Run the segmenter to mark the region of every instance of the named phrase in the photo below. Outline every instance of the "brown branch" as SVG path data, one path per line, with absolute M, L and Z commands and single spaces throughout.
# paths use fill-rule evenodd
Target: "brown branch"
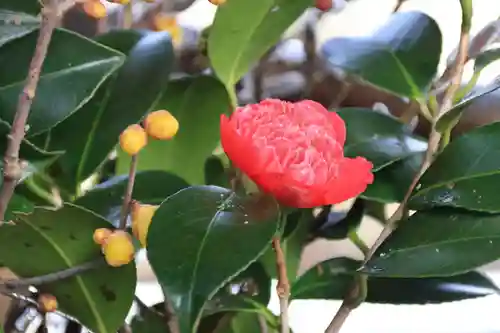
M 406 0 L 398 0 L 393 10 L 393 13 L 395 13 L 399 11 L 403 4 Z
M 69 278 L 87 271 L 98 267 L 106 263 L 100 257 L 98 260 L 90 261 L 80 265 L 56 272 L 40 276 L 33 277 L 24 279 L 19 279 L 3 281 L 0 281 L 0 287 L 4 287 L 9 290 L 29 286 L 33 286 L 47 284 Z
M 170 333 L 181 333 L 180 327 L 179 325 L 179 321 L 172 304 L 170 300 L 169 299 L 165 297 L 165 302 L 164 300 L 165 305 L 167 324 Z
M 134 186 L 136 173 L 137 172 L 138 156 L 134 154 L 131 158 L 131 160 L 127 185 L 124 196 L 122 205 L 120 222 L 119 229 L 125 230 L 127 226 L 127 220 L 130 208 L 132 198 L 132 194 Z
M 290 285 L 288 279 L 287 272 L 286 263 L 283 251 L 281 245 L 280 237 L 273 237 L 272 243 L 276 256 L 276 263 L 278 279 L 278 283 L 276 288 L 277 294 L 279 298 L 280 308 L 280 315 L 281 333 L 290 333 L 289 323 L 289 319 L 288 310 L 289 303 Z
M 438 150 L 441 137 L 440 133 L 436 131 L 435 124 L 441 115 L 447 112 L 452 106 L 454 97 L 460 85 L 462 77 L 464 66 L 467 59 L 467 54 L 469 39 L 469 33 L 467 29 L 462 29 L 460 40 L 460 47 L 453 73 L 452 83 L 448 88 L 438 110 L 433 113 L 432 128 L 429 137 L 428 146 L 422 163 L 397 210 L 394 213 L 386 222 L 382 231 L 366 255 L 362 265 L 364 265 L 368 262 L 382 244 L 392 233 L 395 229 L 398 223 L 403 217 L 405 213 L 408 201 L 422 176 L 431 164 L 435 154 Z M 357 283 L 350 290 L 347 297 L 338 312 L 333 319 L 325 333 L 337 333 L 340 329 L 348 316 L 359 304 L 354 307 L 348 302 L 349 296 L 358 294 L 359 286 Z M 425 102 L 421 103 L 423 108 L 427 108 Z
M 341 305 L 334 317 L 325 331 L 325 333 L 338 333 L 347 319 L 351 312 L 358 307 L 363 303 L 366 297 L 367 293 L 367 275 L 355 275 L 352 287 L 350 288 Z
M 16 186 L 22 174 L 22 168 L 19 158 L 19 153 L 20 147 L 25 135 L 25 130 L 26 124 L 35 95 L 40 76 L 41 70 L 46 56 L 53 32 L 57 25 L 59 16 L 58 0 L 48 0 L 46 5 L 42 10 L 42 20 L 34 54 L 29 67 L 28 74 L 25 85 L 19 97 L 16 111 L 10 132 L 7 137 L 8 141 L 8 145 L 4 157 L 3 184 L 0 193 L 0 221 L 4 220 L 5 213 Z

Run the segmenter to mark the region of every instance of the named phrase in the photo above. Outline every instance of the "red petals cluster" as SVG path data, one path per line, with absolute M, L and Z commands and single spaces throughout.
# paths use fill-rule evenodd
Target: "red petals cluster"
M 340 203 L 361 193 L 373 182 L 372 164 L 364 158 L 358 157 L 353 159 L 344 157 L 343 149 L 346 137 L 346 129 L 344 121 L 334 112 L 330 112 L 317 102 L 306 100 L 295 103 L 286 102 L 275 99 L 267 99 L 259 103 L 237 108 L 230 117 L 223 115 L 221 119 L 221 138 L 223 149 L 234 164 L 253 180 L 263 191 L 271 194 L 283 204 L 299 208 L 310 208 L 328 204 Z

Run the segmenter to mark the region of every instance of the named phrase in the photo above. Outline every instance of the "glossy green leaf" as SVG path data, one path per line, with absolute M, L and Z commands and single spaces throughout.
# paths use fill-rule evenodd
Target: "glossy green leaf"
M 67 150 L 58 162 L 62 173 L 57 175 L 58 180 L 71 190 L 75 191 L 79 183 L 91 175 L 102 163 L 117 143 L 120 133 L 129 125 L 137 122 L 149 111 L 153 109 L 155 104 L 167 85 L 169 75 L 173 62 L 173 51 L 170 35 L 166 32 L 152 32 L 143 36 L 135 32 L 124 31 L 113 32 L 112 39 L 106 35 L 103 39 L 109 47 L 119 47 L 121 51 L 128 55 L 127 60 L 117 73 L 104 84 L 100 88 L 91 100 L 81 109 L 70 116 L 51 130 L 49 148 L 55 150 Z
M 24 36 L 37 29 L 40 23 L 38 19 L 30 15 L 25 14 L 2 9 L 0 9 L 0 47 L 10 41 Z
M 208 41 L 208 53 L 212 67 L 217 75 L 226 86 L 230 88 L 248 71 L 251 66 L 273 46 L 278 42 L 285 31 L 308 7 L 313 5 L 313 0 L 261 0 L 257 1 L 251 0 L 235 0 L 218 7 L 210 33 Z
M 58 210 L 53 210 L 38 208 L 30 215 L 18 215 L 15 226 L 7 225 L 1 227 L 0 238 L 0 262 L 2 262 L 20 277 L 29 277 L 43 275 L 76 266 L 102 257 L 101 249 L 93 241 L 93 231 L 98 228 L 110 226 L 106 220 L 82 208 L 68 204 Z M 122 324 L 132 304 L 136 283 L 136 269 L 133 262 L 117 269 L 105 265 L 77 276 L 38 287 L 41 291 L 52 294 L 58 299 L 59 307 L 61 311 L 77 318 L 85 326 L 94 332 L 115 333 Z
M 204 305 L 226 283 L 245 269 L 267 249 L 277 229 L 278 206 L 271 197 L 253 196 L 243 198 L 226 189 L 213 186 L 195 186 L 180 191 L 166 199 L 156 211 L 149 229 L 147 253 L 149 261 L 168 299 L 174 300 L 173 305 L 180 322 L 181 333 L 193 333 L 198 325 Z
M 449 277 L 423 278 L 395 278 L 369 277 L 366 302 L 384 304 L 427 304 L 448 302 L 476 298 L 498 293 L 498 287 L 486 277 L 480 273 L 474 271 Z M 346 258 L 335 258 L 321 263 L 310 269 L 301 276 L 292 287 L 291 294 L 293 299 L 329 299 L 342 300 L 352 281 L 352 277 L 361 262 Z
M 439 117 L 436 123 L 436 131 L 443 132 L 457 125 L 463 112 L 469 108 L 473 103 L 479 101 L 484 96 L 490 93 L 495 91 L 500 88 L 500 84 L 491 84 L 481 91 L 477 92 L 470 96 L 466 98 L 457 104 L 451 109 Z
M 444 206 L 459 207 L 474 210 L 490 212 L 500 212 L 500 202 L 498 198 L 498 188 L 494 186 L 500 177 L 500 160 L 498 156 L 500 149 L 500 121 L 470 131 L 452 141 L 437 158 L 421 179 L 410 202 L 414 208 L 428 208 L 438 206 Z
M 401 202 L 403 199 L 410 185 L 419 169 L 422 164 L 425 152 L 420 152 L 396 162 L 389 166 L 379 171 L 374 174 L 375 178 L 373 183 L 361 194 L 361 197 L 365 199 L 385 203 Z
M 500 258 L 500 215 L 494 215 L 447 208 L 435 208 L 435 209 L 417 212 L 407 220 L 401 222 L 396 230 L 383 244 L 365 267 L 364 271 L 376 276 L 401 277 L 420 277 L 447 276 L 466 272 L 491 262 Z
M 235 311 L 259 312 L 259 307 L 266 307 L 270 301 L 271 293 L 271 279 L 261 263 L 255 262 L 250 265 L 247 269 L 234 278 L 218 291 L 206 304 L 204 308 L 204 316 L 213 314 L 218 312 Z
M 74 33 L 64 30 L 56 30 L 53 35 L 47 56 L 45 60 L 37 90 L 28 121 L 29 129 L 26 136 L 30 137 L 48 130 L 66 118 L 88 101 L 103 82 L 110 75 L 123 63 L 124 58 L 122 54 Z M 23 88 L 27 69 L 31 60 L 38 35 L 38 31 L 34 31 L 24 36 L 12 41 L 0 48 L 0 102 L 0 118 L 11 123 L 14 117 L 19 95 Z
M 421 12 L 411 11 L 394 13 L 381 28 L 368 37 L 342 37 L 329 39 L 322 47 L 322 53 L 332 67 L 339 67 L 353 74 L 374 85 L 399 95 L 415 98 L 424 97 L 437 71 L 441 53 L 442 35 L 436 22 L 429 16 Z
M 259 332 L 274 333 L 278 333 L 279 331 L 277 326 L 270 325 L 263 317 L 259 318 L 258 314 L 241 312 L 235 315 L 232 319 L 229 325 L 215 333 L 255 333 Z M 265 330 L 261 327 L 264 326 Z
M 177 119 L 180 125 L 179 131 L 173 139 L 167 141 L 151 140 L 145 148 L 140 152 L 138 170 L 163 170 L 171 172 L 185 179 L 192 184 L 204 184 L 204 161 L 210 156 L 220 140 L 220 116 L 228 111 L 230 103 L 224 86 L 215 77 L 205 76 L 197 76 L 184 78 L 172 81 L 154 109 L 165 109 L 171 112 Z M 121 152 L 119 156 L 117 174 L 127 173 L 130 161 L 130 157 Z
M 110 221 L 117 223 L 120 217 L 120 213 L 124 195 L 128 181 L 128 175 L 122 175 L 111 178 L 107 181 L 96 186 L 90 191 L 75 201 L 75 204 L 86 208 L 104 217 Z M 166 198 L 182 189 L 186 188 L 190 185 L 182 179 L 169 173 L 161 171 L 146 171 L 136 173 L 133 198 L 141 203 L 152 204 L 159 204 Z
M 219 157 L 212 155 L 206 159 L 204 166 L 205 178 L 205 185 L 214 185 L 223 187 L 230 188 L 230 185 L 228 171 Z
M 16 214 L 23 213 L 27 214 L 33 212 L 34 208 L 35 208 L 32 202 L 31 202 L 22 196 L 14 194 L 10 200 L 4 217 L 5 221 L 9 221 L 15 219 Z
M 36 15 L 40 12 L 41 8 L 41 4 L 39 0 L 3 0 L 0 4 L 0 9 L 12 11 L 17 12 L 26 13 Z
M 309 230 L 311 221 L 314 219 L 311 209 L 302 209 L 289 214 L 288 213 L 285 230 L 282 237 L 281 244 L 287 267 L 287 273 L 289 281 L 292 282 L 296 279 L 300 263 L 301 255 L 304 247 L 310 238 Z M 277 279 L 276 264 L 276 255 L 274 250 L 271 246 L 261 257 L 259 261 L 263 263 L 269 275 L 273 278 Z
M 396 161 L 419 152 L 426 151 L 427 145 L 425 140 L 412 134 L 406 125 L 391 117 L 369 109 L 363 108 L 342 108 L 338 113 L 346 123 L 347 133 L 346 142 L 344 150 L 347 157 L 363 156 L 373 163 L 374 167 L 374 172 Z
M 341 240 L 347 238 L 351 231 L 356 231 L 360 224 L 365 213 L 365 201 L 359 197 L 345 215 L 339 212 L 331 212 L 328 216 L 327 221 L 313 232 L 314 237 L 324 238 L 334 240 Z

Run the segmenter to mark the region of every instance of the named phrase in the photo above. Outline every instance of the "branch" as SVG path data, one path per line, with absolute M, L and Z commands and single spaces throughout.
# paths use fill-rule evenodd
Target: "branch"
M 352 311 L 364 302 L 367 294 L 367 275 L 356 275 L 353 285 L 350 289 L 345 297 L 343 302 L 329 325 L 324 333 L 335 333 L 339 332 L 341 328 Z
M 165 305 L 167 324 L 170 333 L 181 333 L 180 327 L 179 325 L 179 321 L 172 304 L 170 300 L 169 299 L 165 297 Z
M 429 137 L 428 146 L 422 163 L 397 210 L 394 213 L 386 222 L 382 231 L 367 253 L 363 262 L 363 266 L 368 262 L 382 244 L 392 233 L 395 229 L 398 223 L 403 217 L 405 213 L 408 201 L 420 179 L 431 164 L 434 156 L 438 149 L 441 137 L 440 133 L 436 131 L 435 124 L 441 115 L 447 112 L 452 106 L 454 97 L 460 86 L 465 63 L 467 60 L 467 54 L 469 39 L 469 30 L 462 27 L 460 39 L 460 47 L 453 71 L 454 75 L 452 79 L 452 83 L 448 88 L 438 110 L 433 113 L 432 128 Z M 357 294 L 357 300 L 363 302 L 365 295 L 359 293 L 360 287 L 359 280 L 350 290 L 339 310 L 332 320 L 325 333 L 338 333 L 349 315 L 360 303 L 351 302 L 350 298 Z M 427 109 L 427 102 L 421 102 L 421 107 Z M 366 279 L 366 275 L 359 274 L 358 277 Z
M 137 169 L 138 159 L 138 155 L 132 155 L 131 160 L 127 185 L 124 196 L 122 205 L 120 222 L 119 229 L 125 230 L 127 226 L 127 220 L 130 208 L 130 204 L 132 199 L 132 194 L 134 186 L 136 173 Z
M 286 263 L 281 245 L 280 237 L 273 237 L 272 243 L 276 256 L 276 263 L 278 279 L 278 283 L 276 289 L 279 298 L 280 306 L 280 311 L 281 333 L 290 333 L 289 322 L 289 318 L 288 311 L 289 301 L 290 287 L 288 279 L 287 272 Z
M 42 10 L 42 20 L 34 54 L 29 67 L 28 74 L 25 85 L 19 97 L 16 112 L 8 138 L 8 145 L 4 157 L 3 184 L 0 193 L 0 221 L 4 220 L 5 213 L 16 186 L 22 174 L 22 168 L 19 158 L 19 152 L 22 140 L 24 139 L 26 123 L 29 115 L 33 100 L 35 96 L 41 70 L 46 56 L 53 32 L 58 22 L 59 15 L 58 0 L 48 0 L 47 4 Z
M 23 279 L 10 280 L 4 281 L 0 281 L 0 287 L 5 287 L 8 289 L 13 289 L 21 287 L 29 286 L 33 286 L 47 284 L 55 282 L 69 278 L 87 271 L 91 269 L 99 267 L 105 263 L 100 257 L 98 260 L 90 261 L 80 265 L 56 272 L 34 277 Z

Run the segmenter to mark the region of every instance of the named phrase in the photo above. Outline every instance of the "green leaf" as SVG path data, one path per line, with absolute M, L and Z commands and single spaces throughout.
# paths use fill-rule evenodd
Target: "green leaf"
M 110 226 L 106 220 L 82 208 L 68 204 L 58 210 L 53 210 L 38 208 L 30 215 L 19 215 L 14 226 L 6 225 L 1 227 L 0 238 L 0 260 L 17 275 L 24 278 L 42 275 L 59 271 L 97 259 L 102 256 L 100 247 L 93 242 L 93 231 L 98 228 Z M 41 292 L 53 294 L 58 300 L 60 311 L 75 317 L 85 326 L 94 332 L 115 333 L 122 324 L 132 304 L 136 283 L 136 269 L 133 262 L 125 266 L 114 268 L 105 265 L 77 276 L 38 287 Z
M 313 6 L 313 0 L 261 0 L 257 2 L 253 0 L 234 0 L 226 3 L 222 6 L 218 7 L 210 33 L 208 41 L 208 53 L 212 67 L 219 78 L 230 89 L 248 71 L 251 66 L 273 46 L 278 42 L 285 31 L 309 6 Z
M 347 133 L 346 142 L 344 150 L 347 157 L 363 156 L 373 163 L 375 171 L 379 170 L 396 161 L 419 152 L 426 151 L 427 145 L 425 140 L 412 134 L 410 130 L 405 125 L 394 118 L 366 108 L 342 108 L 338 113 L 346 123 Z
M 358 197 L 346 215 L 339 212 L 330 212 L 326 222 L 313 231 L 313 236 L 323 238 L 334 240 L 341 240 L 347 238 L 351 231 L 356 231 L 360 224 L 365 213 L 365 201 Z
M 59 182 L 75 193 L 78 184 L 90 176 L 102 163 L 117 143 L 119 135 L 128 125 L 138 122 L 147 112 L 151 111 L 167 84 L 174 57 L 170 35 L 166 32 L 151 32 L 142 36 L 135 32 L 127 31 L 114 32 L 111 39 L 108 35 L 103 38 L 109 47 L 116 47 L 115 43 L 128 57 L 124 64 L 117 73 L 104 84 L 100 88 L 91 100 L 82 108 L 63 121 L 51 130 L 49 148 L 53 150 L 66 150 L 65 154 L 58 160 L 62 173 L 57 175 Z
M 2 0 L 0 5 L 0 9 L 5 10 L 9 10 L 9 11 L 26 13 L 30 14 L 35 15 L 39 14 L 41 7 L 39 0 Z
M 168 327 L 166 319 L 152 311 L 143 311 L 140 315 L 135 316 L 132 320 L 131 325 L 132 332 L 143 333 L 169 333 L 171 332 Z
M 228 326 L 221 330 L 215 333 L 254 333 L 261 332 L 274 333 L 278 333 L 278 327 L 273 327 L 270 323 L 266 322 L 264 318 L 259 319 L 258 314 L 242 312 L 235 315 Z M 267 326 L 267 328 L 264 332 L 261 325 Z M 262 322 L 258 321 L 262 320 Z
M 410 202 L 413 207 L 420 209 L 441 206 L 459 207 L 473 210 L 489 212 L 500 212 L 500 202 L 498 198 L 498 188 L 493 185 L 500 179 L 500 160 L 498 156 L 500 149 L 500 121 L 470 131 L 452 141 L 437 158 L 422 177 Z
M 239 312 L 244 311 L 255 312 L 259 312 L 259 306 L 266 307 L 270 301 L 271 293 L 271 279 L 262 264 L 258 262 L 254 262 L 244 271 L 234 278 L 218 291 L 206 304 L 204 308 L 204 316 L 220 312 L 233 311 Z
M 229 176 L 227 171 L 222 161 L 219 157 L 212 155 L 207 158 L 204 165 L 205 179 L 205 185 L 214 185 L 222 187 L 230 188 Z
M 33 212 L 34 208 L 35 208 L 33 204 L 28 200 L 22 196 L 14 194 L 10 200 L 6 211 L 4 219 L 5 221 L 14 220 L 16 216 L 16 214 L 23 213 L 27 214 Z
M 393 164 L 379 171 L 374 174 L 375 178 L 373 183 L 369 185 L 365 191 L 361 195 L 362 198 L 384 203 L 388 203 L 401 202 L 420 167 L 422 164 L 425 152 L 421 152 L 408 157 Z
M 385 25 L 368 37 L 345 37 L 329 39 L 322 47 L 322 53 L 332 67 L 340 67 L 348 72 L 358 76 L 372 84 L 399 95 L 415 98 L 424 97 L 437 71 L 441 53 L 442 37 L 440 30 L 436 22 L 429 16 L 421 12 L 413 11 L 409 12 L 399 12 L 391 16 Z
M 184 78 L 172 81 L 156 105 L 155 109 L 165 109 L 171 112 L 179 121 L 180 127 L 176 136 L 170 140 L 151 140 L 145 148 L 141 151 L 139 159 L 138 170 L 163 170 L 171 172 L 185 179 L 192 184 L 204 184 L 204 162 L 212 153 L 219 141 L 220 116 L 228 111 L 230 103 L 224 87 L 217 79 L 209 76 L 197 76 Z M 127 173 L 130 162 L 130 157 L 122 152 L 119 156 L 117 170 L 118 174 Z
M 0 47 L 10 41 L 24 36 L 37 29 L 40 23 L 40 21 L 35 17 L 21 13 L 0 9 Z
M 397 230 L 386 240 L 366 266 L 363 271 L 373 275 L 392 277 L 421 277 L 446 276 L 464 273 L 500 258 L 500 215 L 494 215 L 447 208 L 436 208 L 428 211 L 419 211 L 406 220 L 401 222 Z
M 500 59 L 500 48 L 493 48 L 495 49 L 490 49 L 485 51 L 481 53 L 475 58 L 474 63 L 474 72 L 478 72 L 483 70 L 486 67 L 492 63 Z
M 36 94 L 28 121 L 29 129 L 26 137 L 30 137 L 48 130 L 66 118 L 88 101 L 106 78 L 114 72 L 124 59 L 123 55 L 102 45 L 71 32 L 64 30 L 56 30 L 53 35 L 47 56 L 45 60 Z M 19 95 L 24 86 L 26 72 L 32 57 L 39 31 L 34 31 L 24 36 L 12 41 L 0 48 L 0 110 L 0 118 L 12 124 Z
M 167 298 L 175 300 L 173 306 L 179 320 L 182 333 L 192 333 L 196 331 L 204 305 L 213 295 L 231 279 L 236 276 L 258 258 L 268 247 L 277 229 L 278 207 L 275 201 L 271 197 L 252 196 L 243 198 L 226 189 L 213 186 L 195 186 L 180 191 L 166 199 L 156 211 L 149 229 L 147 253 L 149 261 Z
M 292 282 L 297 278 L 297 273 L 299 268 L 301 256 L 304 247 L 308 241 L 310 236 L 309 234 L 310 224 L 314 218 L 311 209 L 301 209 L 289 214 L 288 214 L 284 233 L 281 240 L 281 244 L 284 255 L 287 268 L 287 273 L 289 281 Z M 277 278 L 276 267 L 276 255 L 274 250 L 271 246 L 261 257 L 259 261 L 263 263 L 268 274 L 273 278 Z M 287 236 L 286 234 L 288 230 L 289 234 Z
M 494 84 L 495 85 L 488 86 L 480 92 L 477 92 L 461 101 L 461 102 L 455 105 L 448 111 L 439 117 L 436 123 L 436 131 L 443 132 L 457 125 L 463 112 L 469 108 L 473 103 L 478 101 L 484 96 L 495 91 L 500 88 L 500 85 Z
M 124 195 L 128 181 L 128 175 L 123 175 L 114 177 L 103 183 L 96 186 L 90 191 L 75 201 L 75 204 L 84 207 L 113 222 L 118 223 Z M 169 173 L 160 171 L 137 172 L 135 179 L 135 183 L 133 193 L 133 198 L 141 203 L 152 204 L 159 204 L 171 195 L 190 185 L 182 179 Z
M 464 274 L 448 277 L 424 278 L 394 278 L 370 277 L 368 281 L 368 291 L 366 302 L 384 304 L 427 304 L 448 302 L 476 298 L 498 293 L 499 289 L 496 285 L 481 273 L 472 271 Z M 352 283 L 352 277 L 361 262 L 346 258 L 335 258 L 323 262 L 312 268 L 303 274 L 292 287 L 291 292 L 292 299 L 328 299 L 343 300 L 346 291 Z

